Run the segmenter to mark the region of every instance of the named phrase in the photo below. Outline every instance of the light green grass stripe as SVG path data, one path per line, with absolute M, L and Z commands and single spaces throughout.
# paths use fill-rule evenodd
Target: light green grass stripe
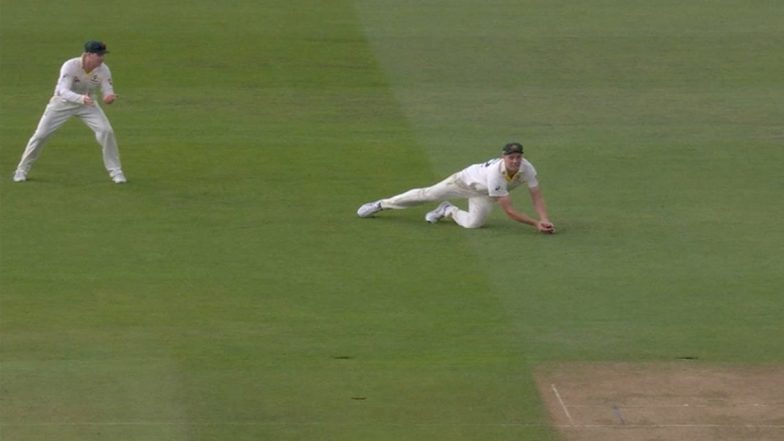
M 784 11 L 780 2 L 723 1 L 718 9 L 714 3 L 599 1 L 578 3 L 437 1 L 394 3 L 368 0 L 357 2 L 369 40 L 421 145 L 426 147 L 434 173 L 441 176 L 494 153 L 506 140 L 520 138 L 539 171 L 552 216 L 562 233 L 552 238 L 538 237 L 494 213 L 487 230 L 465 233 L 452 230 L 453 237 L 467 236 L 489 279 L 497 284 L 490 292 L 504 305 L 532 359 L 670 359 L 686 353 L 708 360 L 775 361 L 784 359 L 780 343 L 781 323 L 769 312 L 783 307 L 777 293 L 784 284 L 780 245 L 784 239 L 777 224 L 782 209 L 780 172 L 772 165 L 784 162 L 781 146 L 784 91 L 776 77 L 783 67 L 777 51 L 784 41 L 778 22 Z M 528 198 L 522 190 L 514 198 L 528 210 Z

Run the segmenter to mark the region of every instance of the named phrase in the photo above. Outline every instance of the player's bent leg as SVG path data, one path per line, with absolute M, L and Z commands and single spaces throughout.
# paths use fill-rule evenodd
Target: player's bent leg
M 482 227 L 485 223 L 487 217 L 492 209 L 493 203 L 492 199 L 482 196 L 484 197 L 473 197 L 468 199 L 469 207 L 468 211 L 457 209 L 451 211 L 451 218 L 459 225 L 465 228 L 470 228 L 470 229 Z

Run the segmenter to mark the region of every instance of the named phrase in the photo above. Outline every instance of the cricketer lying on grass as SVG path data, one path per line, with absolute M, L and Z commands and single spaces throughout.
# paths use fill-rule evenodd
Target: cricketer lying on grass
M 555 228 L 549 218 L 534 166 L 523 157 L 523 146 L 519 143 L 514 142 L 504 145 L 501 158 L 495 158 L 483 163 L 472 165 L 450 176 L 444 180 L 430 187 L 413 189 L 398 195 L 364 204 L 358 209 L 357 214 L 361 217 L 370 217 L 383 210 L 408 208 L 430 202 L 445 201 L 434 210 L 427 213 L 424 220 L 433 224 L 443 218 L 450 218 L 459 225 L 466 228 L 477 228 L 483 226 L 487 217 L 495 202 L 500 205 L 509 218 L 522 223 L 534 226 L 542 233 L 555 233 Z M 539 216 L 538 220 L 514 209 L 508 192 L 524 183 L 527 184 L 535 211 Z M 468 211 L 462 210 L 446 201 L 453 198 L 468 199 Z

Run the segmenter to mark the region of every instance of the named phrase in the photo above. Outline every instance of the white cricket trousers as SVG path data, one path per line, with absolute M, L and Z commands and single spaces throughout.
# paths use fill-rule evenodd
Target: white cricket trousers
M 491 210 L 495 201 L 487 195 L 476 191 L 462 184 L 459 180 L 458 174 L 455 174 L 430 187 L 413 189 L 401 194 L 381 200 L 381 208 L 386 209 L 402 209 L 416 206 L 431 202 L 436 202 L 459 198 L 468 200 L 468 212 L 455 207 L 447 213 L 447 217 L 451 217 L 457 224 L 465 228 L 477 228 L 483 226 L 487 217 Z
M 121 171 L 121 165 L 117 143 L 111 124 L 100 106 L 96 104 L 91 106 L 67 102 L 54 97 L 47 106 L 35 132 L 29 141 L 18 165 L 17 170 L 27 173 L 40 154 L 47 139 L 71 117 L 75 116 L 83 121 L 95 134 L 96 139 L 102 148 L 104 166 L 112 177 Z

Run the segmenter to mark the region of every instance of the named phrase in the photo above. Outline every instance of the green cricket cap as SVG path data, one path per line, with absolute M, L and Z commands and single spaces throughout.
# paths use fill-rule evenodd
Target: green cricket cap
M 515 142 L 505 144 L 502 150 L 502 151 L 504 155 L 514 154 L 516 153 L 523 154 L 523 148 L 522 144 Z
M 93 53 L 102 54 L 110 52 L 107 49 L 106 44 L 100 41 L 91 40 L 84 43 L 84 51 L 88 53 Z

